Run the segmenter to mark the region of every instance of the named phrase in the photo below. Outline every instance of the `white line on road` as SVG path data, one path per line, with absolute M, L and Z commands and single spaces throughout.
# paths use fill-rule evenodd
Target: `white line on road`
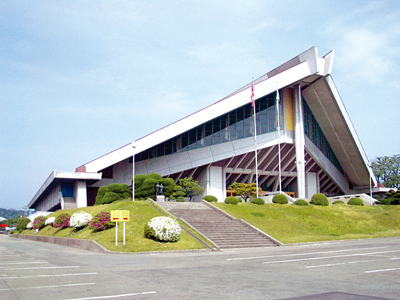
M 335 258 L 348 257 L 359 256 L 363 256 L 380 254 L 385 253 L 400 252 L 400 250 L 393 250 L 391 251 L 374 252 L 366 253 L 360 253 L 354 254 L 340 255 L 332 256 L 318 257 L 306 258 L 298 259 L 284 260 L 278 261 L 262 262 L 262 264 L 273 264 L 280 263 L 297 262 L 302 261 L 319 260 Z
M 14 262 L 4 263 L 0 263 L 0 265 L 13 265 L 28 264 L 45 264 L 50 262 L 44 262 L 46 261 L 41 262 L 37 262 L 33 261 L 31 262 Z
M 241 260 L 248 260 L 266 258 L 278 257 L 297 256 L 312 255 L 317 254 L 332 253 L 336 253 L 353 251 L 368 250 L 389 248 L 386 246 L 382 247 L 362 248 L 357 248 L 341 250 L 324 251 L 318 252 L 299 253 L 271 256 L 264 256 L 252 257 L 232 258 L 227 259 L 228 261 Z
M 19 268 L 8 268 L 0 267 L 0 269 L 7 270 L 22 270 L 26 269 L 30 270 L 35 269 L 50 269 L 67 268 L 79 268 L 79 266 L 55 266 L 53 267 L 35 267 Z
M 84 300 L 101 299 L 118 298 L 133 296 L 142 295 L 152 294 L 156 294 L 156 292 L 155 291 L 152 291 L 148 292 L 136 293 L 126 294 L 116 295 L 104 296 L 92 297 L 82 298 L 66 299 L 69 300 Z
M 68 287 L 77 286 L 94 285 L 97 283 L 78 283 L 76 284 L 67 284 L 61 285 L 43 286 L 34 286 L 30 287 L 16 288 L 11 289 L 13 290 L 30 289 L 35 289 L 52 288 Z M 12 290 L 9 288 L 7 289 L 0 289 L 0 291 L 5 291 Z
M 352 264 L 363 263 L 372 262 L 376 260 L 366 260 L 364 261 L 360 261 L 348 262 L 338 263 L 328 264 L 320 265 L 310 266 L 306 266 L 306 268 L 316 268 L 327 267 L 343 265 Z
M 92 275 L 96 275 L 99 273 L 76 273 L 74 274 L 59 274 L 43 275 L 25 276 L 13 276 L 9 277 L 5 276 L 1 276 L 2 279 L 21 279 L 34 278 L 53 277 L 58 277 L 75 276 Z
M 375 273 L 382 272 L 393 271 L 400 270 L 400 268 L 393 268 L 389 269 L 385 269 L 377 270 L 365 271 L 365 273 Z

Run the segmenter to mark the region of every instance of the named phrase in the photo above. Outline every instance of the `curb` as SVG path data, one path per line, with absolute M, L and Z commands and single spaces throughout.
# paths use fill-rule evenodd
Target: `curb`
M 43 236 L 22 235 L 18 234 L 14 234 L 10 235 L 10 237 L 30 240 L 34 241 L 50 243 L 65 246 L 71 247 L 98 253 L 115 253 L 107 249 L 101 245 L 97 242 L 92 240 L 88 240 L 68 238 L 59 237 Z

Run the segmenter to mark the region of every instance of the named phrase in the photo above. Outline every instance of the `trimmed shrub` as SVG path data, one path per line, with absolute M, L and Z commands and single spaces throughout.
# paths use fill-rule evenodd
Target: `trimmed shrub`
M 378 200 L 378 204 L 383 205 L 392 205 L 392 201 L 394 201 L 390 198 L 387 198 L 383 199 L 379 201 Z
M 357 197 L 353 197 L 355 198 L 351 198 L 348 202 L 347 204 L 350 205 L 360 206 L 364 206 L 364 202 L 362 201 L 363 200 Z
M 82 212 L 84 211 L 80 211 L 73 214 L 70 219 L 70 227 L 77 228 L 81 228 L 87 226 L 91 219 L 92 219 L 92 215 L 90 213 Z
M 100 212 L 100 213 L 93 217 L 89 222 L 89 228 L 93 231 L 102 231 L 110 228 L 115 227 L 115 222 L 111 222 L 111 214 L 108 212 Z
M 183 198 L 187 195 L 186 194 L 184 190 L 181 186 L 177 185 L 175 185 L 173 189 L 173 193 L 171 194 L 171 198 L 172 197 L 178 200 L 179 199 Z
M 272 201 L 273 203 L 280 204 L 288 204 L 288 200 L 287 197 L 282 194 L 277 194 L 273 197 Z
M 303 206 L 307 206 L 308 204 L 309 203 L 305 200 L 301 199 L 297 200 L 293 203 L 296 205 Z
M 165 242 L 175 242 L 180 239 L 181 229 L 178 221 L 174 219 L 169 217 L 162 216 L 160 217 L 156 217 L 152 218 L 150 222 L 144 226 L 144 233 L 145 237 Z
M 128 185 L 126 184 L 111 184 L 106 187 L 100 187 L 97 194 L 96 199 L 95 205 L 108 204 L 118 200 L 132 198 L 132 193 Z
M 46 218 L 47 217 L 42 216 L 38 216 L 38 218 L 37 216 L 33 222 L 32 228 L 37 229 L 39 230 L 45 226 Z
M 340 200 L 337 200 L 332 203 L 334 205 L 344 205 L 345 203 L 344 202 Z
M 311 200 L 310 203 L 314 205 L 324 206 L 328 206 L 329 204 L 329 202 L 327 198 L 324 194 L 320 193 L 316 193 L 318 194 L 313 195 Z
M 49 225 L 53 226 L 54 220 L 55 222 L 55 217 L 50 217 L 48 218 L 47 218 L 45 222 L 45 226 Z
M 53 224 L 53 227 L 58 228 L 64 228 L 69 227 L 70 216 L 66 213 L 63 213 L 56 217 L 56 218 Z
M 203 197 L 203 201 L 204 200 L 208 202 L 216 202 L 218 201 L 216 197 L 211 195 L 207 195 Z
M 227 204 L 230 204 L 237 205 L 239 201 L 239 199 L 235 197 L 231 196 L 229 197 L 227 197 L 224 202 Z
M 20 217 L 22 218 L 18 219 L 16 226 L 16 229 L 19 231 L 25 230 L 26 229 L 28 224 L 31 222 L 29 218 L 25 217 Z
M 251 201 L 252 204 L 263 205 L 265 204 L 265 201 L 263 199 L 259 198 L 253 198 Z
M 177 196 L 176 202 L 185 202 L 185 198 L 181 196 L 179 196 L 178 198 Z

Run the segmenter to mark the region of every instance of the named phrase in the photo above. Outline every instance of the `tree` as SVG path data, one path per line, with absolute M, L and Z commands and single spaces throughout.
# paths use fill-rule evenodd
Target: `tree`
M 372 168 L 376 178 L 378 182 L 382 184 L 386 187 L 393 188 L 400 188 L 400 153 L 392 156 L 384 156 L 376 158 L 372 163 Z
M 193 196 L 197 196 L 202 194 L 204 191 L 205 190 L 204 187 L 200 186 L 198 182 L 196 181 L 191 177 L 187 178 L 187 177 L 184 178 L 179 180 L 179 184 L 183 189 L 186 194 L 186 197 L 190 197 L 190 201 L 192 201 Z
M 151 173 L 146 175 L 140 174 L 136 175 L 134 179 L 135 193 L 135 198 L 140 199 L 152 198 L 155 199 L 156 187 L 157 182 L 163 185 L 163 193 L 167 198 L 172 194 L 175 186 L 175 181 L 171 178 L 162 178 L 161 174 L 155 173 Z
M 233 193 L 238 196 L 239 196 L 244 200 L 242 201 L 247 202 L 248 199 L 257 194 L 257 190 L 256 183 L 239 183 L 235 182 L 235 183 L 229 186 L 229 189 L 233 190 Z M 258 188 L 259 191 L 261 191 L 261 188 Z

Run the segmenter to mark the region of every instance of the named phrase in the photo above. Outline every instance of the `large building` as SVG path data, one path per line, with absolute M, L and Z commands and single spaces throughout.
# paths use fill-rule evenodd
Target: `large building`
M 298 198 L 308 198 L 318 192 L 331 196 L 358 193 L 377 183 L 360 142 L 333 81 L 331 75 L 334 52 L 318 58 L 317 49 L 313 47 L 215 103 L 174 123 L 76 168 L 74 173 L 53 172 L 29 203 L 29 208 L 44 211 L 70 207 L 83 207 L 93 205 L 98 188 L 113 183 L 123 183 L 131 185 L 133 174 L 146 174 L 154 172 L 177 181 L 181 178 L 192 177 L 205 187 L 205 194 L 216 196 L 220 202 L 225 199 L 228 186 L 235 182 L 257 182 L 263 191 L 278 191 L 291 192 Z M 254 107 L 250 101 L 254 90 Z M 253 137 L 256 130 L 256 143 Z

